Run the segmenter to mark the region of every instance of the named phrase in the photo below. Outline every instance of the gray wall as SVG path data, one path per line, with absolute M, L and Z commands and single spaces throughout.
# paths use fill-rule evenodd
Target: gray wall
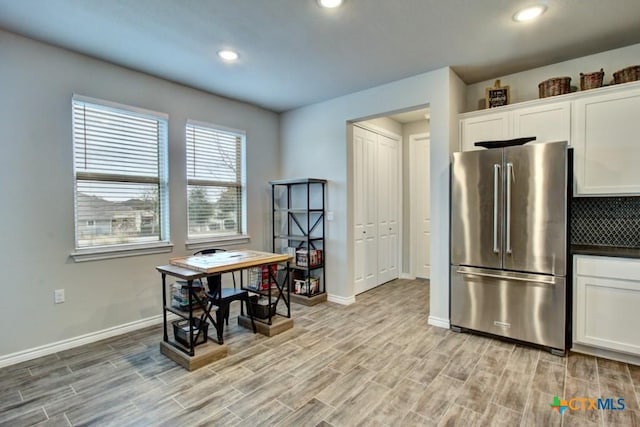
M 247 130 L 248 230 L 254 248 L 270 248 L 269 180 L 274 178 L 315 177 L 329 179 L 328 209 L 335 212 L 335 219 L 327 226 L 327 290 L 333 298 L 344 302 L 353 301 L 352 202 L 349 122 L 427 104 L 431 104 L 431 207 L 432 217 L 430 322 L 444 326 L 448 323 L 449 245 L 449 157 L 458 146 L 458 112 L 476 109 L 486 89 L 497 78 L 511 87 L 512 103 L 537 98 L 537 83 L 554 76 L 572 75 L 574 85 L 579 84 L 579 73 L 605 68 L 605 82 L 610 81 L 612 72 L 638 62 L 640 44 L 521 73 L 491 79 L 467 87 L 450 68 L 444 68 L 288 112 L 281 116 L 246 104 L 222 98 L 0 31 L 0 79 L 3 91 L 0 100 L 0 127 L 3 155 L 0 159 L 0 234 L 3 244 L 0 250 L 4 275 L 0 311 L 0 365 L 4 356 L 160 315 L 159 276 L 153 267 L 166 262 L 169 256 L 186 255 L 186 205 L 183 127 L 189 118 Z M 69 255 L 74 246 L 71 117 L 70 102 L 74 93 L 169 113 L 171 220 L 171 237 L 175 247 L 173 253 L 74 264 Z M 53 305 L 53 289 L 66 288 L 67 303 Z
M 575 86 L 579 91 L 580 83 L 580 73 L 587 73 L 598 71 L 603 67 L 605 74 L 603 84 L 609 84 L 613 78 L 613 73 L 626 67 L 640 63 L 640 43 L 629 46 L 612 50 L 522 72 L 505 76 L 497 76 L 492 79 L 467 86 L 467 94 L 466 111 L 474 111 L 479 109 L 479 103 L 484 104 L 485 88 L 493 86 L 495 79 L 501 79 L 501 86 L 510 86 L 511 104 L 529 100 L 538 99 L 538 84 L 550 78 L 566 76 L 571 77 L 571 86 Z
M 188 118 L 247 130 L 247 147 L 248 231 L 252 238 L 251 247 L 269 249 L 269 180 L 279 177 L 279 118 L 277 114 L 249 105 L 195 90 L 8 33 L 0 31 L 0 80 L 3 86 L 0 101 L 0 125 L 2 152 L 0 159 L 0 235 L 3 243 L 0 247 L 3 277 L 0 310 L 0 364 L 3 356 L 160 315 L 161 311 L 160 276 L 153 267 L 167 263 L 169 257 L 187 254 L 184 243 L 186 238 L 186 183 L 184 126 Z M 71 99 L 74 93 L 167 113 L 169 118 L 170 202 L 171 239 L 175 246 L 172 253 L 79 263 L 74 263 L 68 255 L 74 250 L 74 228 Z M 58 288 L 66 289 L 66 303 L 53 305 L 53 291 Z
M 353 275 L 353 238 L 352 149 L 348 129 L 348 123 L 394 111 L 404 110 L 429 104 L 431 108 L 431 181 L 432 185 L 431 202 L 433 207 L 432 222 L 434 232 L 432 238 L 432 272 L 430 310 L 430 321 L 448 326 L 449 244 L 448 234 L 449 224 L 449 186 L 448 171 L 450 154 L 458 144 L 457 115 L 464 107 L 464 83 L 448 67 L 288 112 L 282 115 L 281 124 L 283 177 L 311 176 L 329 179 L 328 209 L 335 212 L 335 220 L 329 223 L 327 229 L 327 288 L 330 298 L 336 301 L 349 302 L 354 300 Z

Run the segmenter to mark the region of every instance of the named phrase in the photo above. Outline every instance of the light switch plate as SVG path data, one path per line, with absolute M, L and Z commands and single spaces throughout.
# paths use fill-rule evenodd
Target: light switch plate
M 63 289 L 56 289 L 54 292 L 54 303 L 57 304 L 65 302 L 65 290 Z
M 334 219 L 334 212 L 332 211 L 327 211 L 327 221 L 333 221 Z

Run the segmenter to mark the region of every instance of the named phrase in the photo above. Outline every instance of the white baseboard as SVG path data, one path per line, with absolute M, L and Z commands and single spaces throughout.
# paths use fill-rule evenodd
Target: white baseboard
M 399 276 L 400 279 L 416 280 L 416 276 L 414 276 L 408 273 L 401 273 Z
M 355 296 L 348 297 L 344 297 L 336 295 L 331 294 L 327 294 L 327 301 L 332 302 L 334 302 L 343 305 L 350 305 L 356 302 L 356 300 Z
M 440 318 L 432 316 L 428 316 L 428 324 L 434 326 L 449 329 L 450 327 L 450 323 L 449 319 Z
M 578 344 L 573 344 L 571 350 L 573 352 L 581 353 L 604 358 L 618 361 L 635 365 L 640 365 L 640 356 L 627 354 L 609 350 L 586 346 Z
M 83 335 L 65 340 L 2 356 L 0 356 L 0 368 L 12 365 L 76 347 L 95 342 L 108 338 L 161 323 L 163 319 L 162 315 L 159 315 L 147 318 Z M 159 336 L 159 342 L 163 339 Z

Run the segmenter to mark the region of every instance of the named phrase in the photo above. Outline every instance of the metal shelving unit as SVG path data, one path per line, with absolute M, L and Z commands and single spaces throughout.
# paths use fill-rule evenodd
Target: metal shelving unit
M 306 305 L 312 305 L 326 300 L 325 276 L 326 278 L 325 257 L 325 206 L 327 181 L 323 179 L 306 178 L 302 179 L 271 181 L 272 191 L 272 227 L 273 245 L 272 249 L 274 253 L 288 253 L 294 257 L 294 261 L 289 265 L 290 275 L 291 300 Z

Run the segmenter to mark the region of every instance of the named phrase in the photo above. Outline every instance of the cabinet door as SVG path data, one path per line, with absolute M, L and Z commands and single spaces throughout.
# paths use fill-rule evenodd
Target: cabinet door
M 640 355 L 640 330 L 636 327 L 640 322 L 638 310 L 640 306 L 640 263 L 636 260 L 615 259 L 599 257 L 577 257 L 576 277 L 574 281 L 574 319 L 574 343 L 588 345 L 610 350 L 619 351 Z
M 560 102 L 519 109 L 513 111 L 513 138 L 536 136 L 536 143 L 562 141 L 566 141 L 571 143 L 571 102 Z
M 640 90 L 634 89 L 575 100 L 576 122 L 574 143 L 575 149 L 575 165 L 576 193 L 581 195 L 592 194 L 640 194 L 640 174 L 637 169 L 640 164 L 640 144 L 637 139 L 640 134 L 640 122 L 638 114 L 640 110 Z
M 467 151 L 483 149 L 483 148 L 474 146 L 474 142 L 493 140 L 501 140 L 510 139 L 509 112 L 500 112 L 498 113 L 489 113 L 483 116 L 467 118 L 460 121 L 460 129 L 461 151 Z

